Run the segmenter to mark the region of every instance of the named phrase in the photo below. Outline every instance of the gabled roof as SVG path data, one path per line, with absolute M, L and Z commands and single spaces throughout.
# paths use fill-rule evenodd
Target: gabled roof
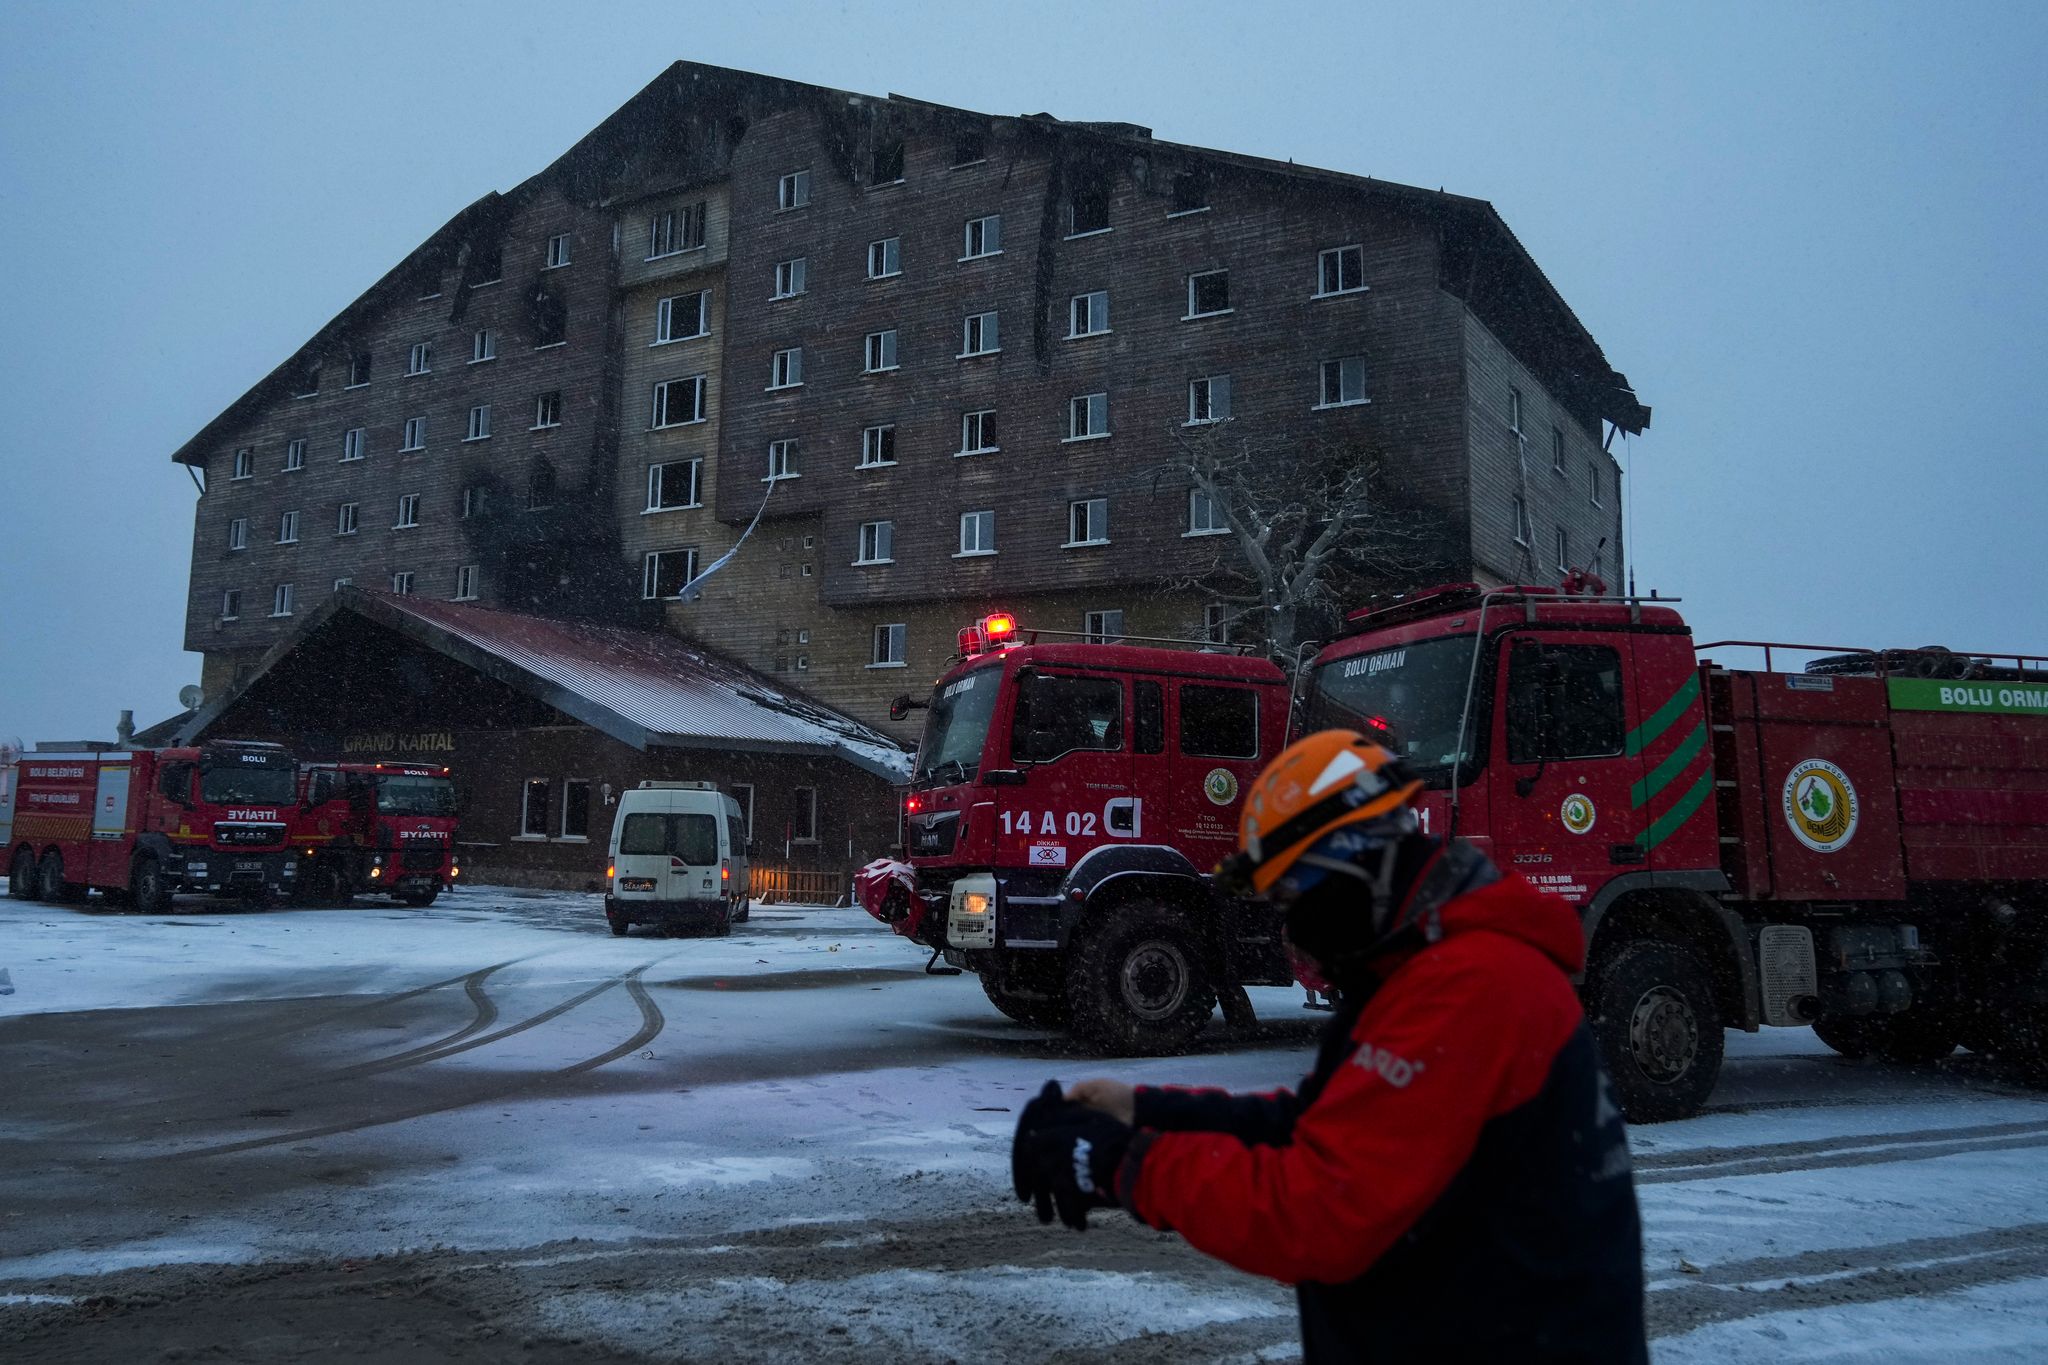
M 339 590 L 265 655 L 250 677 L 223 697 L 204 706 L 181 730 L 186 738 L 202 733 L 292 650 L 339 614 L 354 613 L 533 698 L 634 748 L 675 747 L 787 753 L 839 758 L 891 782 L 907 780 L 911 758 L 889 737 L 740 665 L 665 632 L 533 616 L 499 609 L 347 588 Z
M 1044 130 L 1152 155 L 1161 153 L 1295 184 L 1320 184 L 1377 198 L 1429 221 L 1445 235 L 1442 286 L 1462 298 L 1515 351 L 1548 350 L 1542 361 L 1599 416 L 1634 434 L 1645 430 L 1652 415 L 1493 207 L 1485 201 L 1342 172 L 1153 139 L 1149 129 L 1136 124 L 1061 120 L 1047 114 L 994 116 L 899 95 L 868 96 L 727 68 L 677 60 L 548 166 L 502 196 L 493 191 L 464 209 L 175 452 L 172 461 L 201 466 L 213 444 L 284 392 L 308 355 L 318 356 L 351 328 L 359 316 L 390 301 L 413 282 L 413 266 L 432 253 L 453 254 L 479 226 L 516 206 L 552 179 L 581 184 L 592 203 L 633 196 L 634 188 L 612 185 L 592 191 L 620 162 L 619 149 L 663 120 L 663 112 L 707 89 L 717 97 L 742 90 L 767 103 L 894 106 L 1014 128 Z M 1481 260 L 1499 269 L 1482 271 Z

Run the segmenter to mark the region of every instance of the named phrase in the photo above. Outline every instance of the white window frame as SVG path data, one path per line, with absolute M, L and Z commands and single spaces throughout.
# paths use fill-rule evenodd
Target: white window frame
M 1065 207 L 1068 231 L 1065 235 L 1065 240 L 1074 240 L 1103 234 L 1113 230 L 1113 224 L 1107 221 L 1113 196 L 1106 188 L 1101 192 L 1105 221 L 1103 226 L 1083 229 L 1078 227 L 1078 214 L 1074 194 L 1070 191 Z
M 1568 528 L 1560 525 L 1555 528 L 1555 544 L 1557 568 L 1560 572 L 1570 572 Z
M 1069 539 L 1063 543 L 1062 548 L 1080 548 L 1110 544 L 1108 521 L 1108 500 L 1105 496 L 1092 498 L 1069 500 Z M 1075 533 L 1078 515 L 1084 532 L 1101 532 L 1077 537 Z
M 453 601 L 474 601 L 478 596 L 479 565 L 474 564 L 458 566 Z
M 807 292 L 807 257 L 800 256 L 776 262 L 773 268 L 773 290 L 771 300 L 787 299 L 801 296 Z
M 808 786 L 799 786 L 792 789 L 793 796 L 797 798 L 793 803 L 795 809 L 807 811 L 810 834 L 806 836 L 791 836 L 794 844 L 814 845 L 819 843 L 818 788 Z
M 687 240 L 688 234 L 685 217 L 685 231 L 679 236 L 677 231 L 679 215 L 686 215 L 687 211 L 671 209 L 652 213 L 649 220 L 648 251 L 645 259 L 651 261 L 681 253 L 684 248 L 675 244 L 680 240 Z
M 1102 392 L 1071 396 L 1069 403 L 1069 435 L 1061 441 L 1066 444 L 1106 439 L 1112 434 L 1107 393 Z M 1094 427 L 1098 410 L 1102 424 L 1099 430 Z
M 1232 414 L 1232 383 L 1230 374 L 1219 374 L 1190 379 L 1188 387 L 1188 416 L 1184 425 L 1191 427 L 1214 424 L 1229 420 Z
M 892 372 L 899 368 L 897 360 L 897 329 L 891 328 L 868 333 L 864 345 L 864 374 L 872 374 Z
M 1511 497 L 1511 514 L 1513 529 L 1513 538 L 1516 544 L 1526 547 L 1530 547 L 1531 525 L 1525 498 L 1518 495 Z
M 559 817 L 555 823 L 557 831 L 556 842 L 587 844 L 591 838 L 588 831 L 592 816 L 592 780 L 584 777 L 564 777 L 560 787 Z M 587 831 L 581 835 L 568 833 L 568 819 L 570 804 L 567 798 L 571 786 L 581 786 L 584 790 L 583 811 Z
M 650 345 L 658 346 L 702 338 L 708 335 L 708 291 L 700 290 L 661 298 L 658 302 L 655 335 Z M 678 315 L 688 312 L 676 306 L 692 299 L 696 305 L 692 322 L 694 330 L 677 331 Z
M 1227 303 L 1221 308 L 1198 312 L 1196 301 L 1198 281 L 1220 276 L 1224 278 L 1226 295 L 1228 296 L 1228 279 L 1230 272 L 1228 267 L 1189 273 L 1186 278 L 1186 294 L 1187 308 L 1182 320 L 1187 321 L 1229 315 L 1235 311 L 1234 305 Z
M 800 477 L 802 472 L 796 468 L 797 458 L 800 454 L 799 438 L 786 438 L 769 442 L 767 449 L 767 461 L 768 473 L 762 478 L 763 483 Z
M 902 274 L 900 262 L 900 237 L 890 237 L 871 241 L 868 250 L 867 279 L 878 280 L 894 278 Z M 878 264 L 884 268 L 877 269 Z
M 1070 298 L 1069 332 L 1066 339 L 1077 339 L 1105 335 L 1111 332 L 1109 308 L 1109 292 L 1105 289 L 1076 294 Z
M 549 429 L 561 426 L 561 390 L 536 394 L 534 420 L 531 430 Z M 552 397 L 554 410 L 553 420 L 542 420 L 547 414 L 546 404 Z
M 426 450 L 427 417 L 423 416 L 415 416 L 405 419 L 402 430 L 401 453 L 411 453 Z
M 699 550 L 695 546 L 650 550 L 643 555 L 643 600 L 680 600 L 680 594 L 699 573 Z M 683 556 L 683 572 L 675 593 L 662 595 L 659 591 L 663 559 L 676 556 Z
M 894 423 L 882 423 L 863 428 L 860 463 L 856 468 L 867 469 L 892 467 L 898 463 L 895 457 L 895 439 L 896 427 Z
M 219 619 L 223 621 L 235 621 L 240 619 L 239 612 L 241 593 L 239 588 L 223 590 Z
M 989 444 L 986 440 L 988 430 L 996 413 L 996 409 L 981 409 L 963 412 L 961 422 L 961 448 L 955 452 L 956 457 L 997 453 L 1001 447 L 997 444 Z M 969 445 L 970 430 L 977 439 L 977 443 Z
M 489 439 L 491 435 L 491 404 L 480 404 L 470 407 L 465 442 L 473 442 Z
M 643 514 L 692 509 L 702 507 L 702 457 L 691 458 L 651 463 L 648 467 L 647 498 Z M 688 500 L 681 503 L 663 503 L 660 498 L 663 471 L 678 466 L 688 466 L 687 490 Z
M 808 167 L 781 175 L 778 181 L 777 194 L 777 208 L 779 212 L 795 211 L 809 205 L 810 175 Z
M 255 464 L 254 447 L 243 447 L 236 450 L 233 457 L 231 481 L 253 480 Z
M 1552 467 L 1554 472 L 1561 477 L 1568 477 L 1566 462 L 1566 444 L 1562 428 L 1552 425 Z
M 473 346 L 470 364 L 478 364 L 496 359 L 496 354 L 494 329 L 477 329 L 473 335 Z
M 281 512 L 276 543 L 281 545 L 299 543 L 300 512 L 297 508 Z
M 1366 392 L 1367 373 L 1364 355 L 1354 355 L 1327 359 L 1320 362 L 1318 370 L 1318 401 L 1312 410 L 1319 410 L 1366 405 L 1371 401 Z M 1359 397 L 1344 398 L 1346 367 L 1356 365 Z M 1334 400 L 1327 399 L 1328 379 L 1332 365 L 1336 366 L 1338 398 Z
M 295 585 L 291 582 L 281 582 L 275 585 L 273 595 L 273 606 L 270 614 L 272 618 L 288 617 L 294 614 L 295 598 Z
M 1517 438 L 1524 438 L 1525 434 L 1522 429 L 1524 414 L 1523 396 L 1519 387 L 1510 386 L 1508 428 Z
M 541 830 L 537 832 L 532 831 L 533 817 L 531 797 L 536 786 L 542 787 L 550 804 L 553 800 L 553 781 L 540 777 L 529 777 L 521 781 L 521 829 L 515 839 L 527 841 L 546 841 L 548 837 L 546 832 L 548 812 L 542 811 Z
M 1124 609 L 1098 609 L 1084 612 L 1083 637 L 1085 643 L 1108 644 L 1115 643 L 1125 638 Z
M 228 525 L 227 544 L 227 551 L 231 553 L 246 551 L 248 544 L 247 532 L 248 524 L 248 517 L 238 517 L 230 520 Z
M 860 523 L 858 531 L 856 559 L 852 563 L 857 566 L 893 565 L 893 520 L 883 519 Z
M 409 350 L 407 372 L 408 376 L 424 375 L 432 372 L 432 342 L 428 340 L 414 343 Z
M 803 383 L 803 348 L 799 346 L 776 350 L 771 357 L 771 371 L 767 391 L 783 391 L 801 387 Z
M 559 269 L 572 263 L 571 248 L 571 233 L 563 233 L 550 236 L 547 242 L 544 269 Z
M 419 512 L 421 495 L 415 492 L 400 495 L 396 522 L 393 529 L 416 529 L 419 525 Z
M 369 377 L 373 370 L 372 352 L 358 352 L 350 357 L 348 378 L 344 389 L 354 389 L 368 387 L 371 381 Z M 359 380 L 356 376 L 359 368 L 365 377 Z
M 336 536 L 350 536 L 358 533 L 360 521 L 360 507 L 358 503 L 352 501 L 340 503 L 337 508 Z
M 364 452 L 366 429 L 360 427 L 347 430 L 344 434 L 343 451 L 339 462 L 348 462 L 365 458 Z
M 649 430 L 659 430 L 702 423 L 707 419 L 705 409 L 706 375 L 696 374 L 657 382 L 653 387 Z M 688 416 L 678 419 L 674 415 L 677 410 L 675 394 L 683 391 L 689 395 L 681 410 L 687 412 Z
M 907 667 L 907 625 L 903 623 L 884 623 L 874 626 L 871 638 L 871 658 L 866 666 L 869 670 Z
M 304 437 L 288 439 L 283 467 L 283 472 L 293 472 L 302 471 L 305 467 L 308 441 Z
M 1188 508 L 1188 529 L 1182 535 L 1187 538 L 1193 538 L 1229 534 L 1231 529 L 1227 519 L 1213 499 L 1200 488 L 1189 489 Z
M 1604 507 L 1601 497 L 1603 482 L 1598 462 L 1590 460 L 1587 463 L 1589 503 L 1592 507 L 1599 508 Z
M 984 259 L 1002 254 L 1002 214 L 991 214 L 965 220 L 963 231 L 963 244 L 960 262 Z
M 487 507 L 487 487 L 483 485 L 469 485 L 464 487 L 461 517 L 466 520 L 483 514 Z
M 414 588 L 415 576 L 413 571 L 395 571 L 392 575 L 392 583 L 391 590 L 394 595 L 412 595 Z
M 1221 602 L 1211 602 L 1203 606 L 1202 638 L 1206 643 L 1214 645 L 1228 645 L 1231 616 L 1228 604 Z
M 995 529 L 995 511 L 991 508 L 960 513 L 959 522 L 959 548 L 952 557 L 961 558 L 994 556 L 997 552 Z
M 962 351 L 957 358 L 962 360 L 996 354 L 1001 351 L 999 314 L 998 310 L 992 309 L 968 314 L 963 321 Z
M 1317 287 L 1311 298 L 1330 298 L 1366 292 L 1369 288 L 1364 281 L 1363 244 L 1352 243 L 1319 251 Z M 1344 257 L 1351 252 L 1356 254 L 1359 284 L 1347 287 L 1342 285 Z M 1339 287 L 1335 289 L 1326 288 L 1330 263 L 1334 263 Z

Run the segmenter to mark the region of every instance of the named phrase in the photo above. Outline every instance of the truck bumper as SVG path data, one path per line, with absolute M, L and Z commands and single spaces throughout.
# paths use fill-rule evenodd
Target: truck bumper
M 612 923 L 709 927 L 725 922 L 731 913 L 731 906 L 722 899 L 701 900 L 697 899 L 668 900 L 625 898 L 607 895 L 605 899 L 605 914 Z
M 288 851 L 253 853 L 209 849 L 205 854 L 187 856 L 181 868 L 166 870 L 177 890 L 183 892 L 255 897 L 286 895 L 294 886 L 298 869 L 296 855 Z

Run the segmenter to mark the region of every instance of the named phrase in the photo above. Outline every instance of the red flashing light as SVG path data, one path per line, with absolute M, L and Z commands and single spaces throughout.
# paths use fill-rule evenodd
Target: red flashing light
M 908 799 L 907 804 L 907 811 L 914 813 L 921 809 L 921 803 L 919 799 L 913 796 Z
M 982 619 L 978 626 L 982 634 L 991 644 L 1015 637 L 1018 629 L 1016 618 L 1008 613 L 994 613 Z

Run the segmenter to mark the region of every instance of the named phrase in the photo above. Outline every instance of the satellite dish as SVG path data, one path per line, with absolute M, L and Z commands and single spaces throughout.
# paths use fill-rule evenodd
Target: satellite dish
M 203 690 L 197 685 L 187 685 L 180 690 L 178 697 L 179 704 L 188 711 L 198 709 L 204 698 Z

